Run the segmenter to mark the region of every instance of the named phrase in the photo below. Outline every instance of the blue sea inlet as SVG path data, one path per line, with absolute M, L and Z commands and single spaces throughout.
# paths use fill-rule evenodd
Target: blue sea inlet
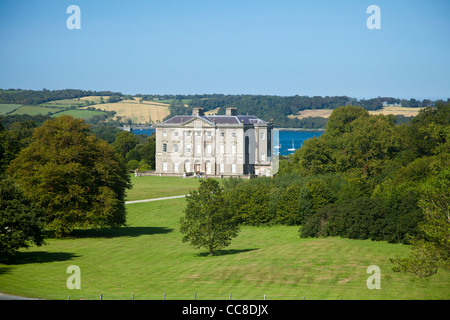
M 274 131 L 274 153 L 285 156 L 293 153 L 303 145 L 304 141 L 311 138 L 315 136 L 318 137 L 325 132 L 322 130 L 306 130 L 278 129 Z M 149 136 L 155 132 L 155 129 L 149 128 L 151 129 L 146 128 L 146 129 L 133 128 L 133 134 L 144 134 Z

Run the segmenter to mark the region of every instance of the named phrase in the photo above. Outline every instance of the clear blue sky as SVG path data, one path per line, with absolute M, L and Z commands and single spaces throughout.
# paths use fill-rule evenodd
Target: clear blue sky
M 450 97 L 450 1 L 446 0 L 351 0 L 334 1 L 241 0 L 139 1 L 60 0 L 50 1 L 0 0 L 0 88 L 43 89 L 63 89 L 68 88 L 117 91 L 128 94 L 200 94 L 205 93 L 327 96 L 344 95 L 359 98 L 390 96 L 399 98 L 438 99 Z M 81 8 L 81 30 L 70 30 L 66 27 L 67 7 L 73 3 Z M 366 27 L 367 7 L 374 4 L 381 8 L 381 30 L 370 30 Z

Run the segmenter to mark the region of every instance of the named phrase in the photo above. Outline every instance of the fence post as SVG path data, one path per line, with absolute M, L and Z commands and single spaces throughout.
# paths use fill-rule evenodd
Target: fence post
M 266 294 L 264 294 L 264 300 L 266 300 Z
M 100 300 L 103 300 L 103 296 L 104 295 L 100 294 Z
M 194 300 L 196 300 L 196 296 L 197 296 L 195 291 L 194 296 Z
M 166 298 L 166 293 L 164 292 L 163 296 L 163 300 L 167 299 Z
M 134 300 L 134 297 L 135 295 L 136 294 L 132 293 L 132 300 Z
M 229 300 L 233 299 L 232 298 L 232 296 L 230 292 L 229 294 Z

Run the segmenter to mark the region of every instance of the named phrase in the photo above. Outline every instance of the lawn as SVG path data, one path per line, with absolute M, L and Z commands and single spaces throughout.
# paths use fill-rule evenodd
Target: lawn
M 134 187 L 128 191 L 127 200 L 134 200 L 151 199 L 163 197 L 183 195 L 187 194 L 191 191 L 197 189 L 199 185 L 199 179 L 193 178 L 168 177 L 148 176 L 134 177 L 134 173 L 131 177 L 131 181 Z
M 50 299 L 98 299 L 101 293 L 104 299 L 131 299 L 133 292 L 136 299 L 162 299 L 165 293 L 166 299 L 193 299 L 195 293 L 197 299 L 228 299 L 231 292 L 232 299 L 263 299 L 264 295 L 269 299 L 359 299 L 450 299 L 450 272 L 439 271 L 435 276 L 420 279 L 411 275 L 392 273 L 389 258 L 399 255 L 406 255 L 409 251 L 407 246 L 362 240 L 353 240 L 337 238 L 315 239 L 299 239 L 297 227 L 243 227 L 238 237 L 234 239 L 229 247 L 212 257 L 207 256 L 204 249 L 196 249 L 181 240 L 178 222 L 185 205 L 185 198 L 150 202 L 127 204 L 128 226 L 100 231 L 90 230 L 76 230 L 69 239 L 48 239 L 46 246 L 21 250 L 16 260 L 6 264 L 0 264 L 0 292 Z M 140 177 L 135 185 L 139 193 L 129 192 L 132 197 L 160 197 L 156 190 L 166 185 L 167 191 L 176 194 L 184 184 L 195 183 L 195 179 L 156 177 Z M 69 290 L 66 286 L 68 275 L 66 271 L 69 265 L 78 265 L 81 271 L 81 289 Z M 369 290 L 365 284 L 369 276 L 366 272 L 370 265 L 379 265 L 381 272 L 381 289 Z M 146 181 L 152 184 L 146 195 L 143 189 Z

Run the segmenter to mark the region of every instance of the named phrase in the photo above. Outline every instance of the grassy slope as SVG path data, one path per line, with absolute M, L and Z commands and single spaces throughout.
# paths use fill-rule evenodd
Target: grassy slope
M 193 299 L 195 291 L 198 299 L 228 299 L 228 293 L 232 294 L 233 299 L 262 299 L 265 293 L 268 299 L 387 299 L 449 299 L 450 273 L 441 271 L 433 277 L 421 279 L 408 275 L 392 273 L 389 257 L 408 254 L 407 246 L 375 242 L 335 238 L 319 239 L 298 239 L 297 227 L 243 227 L 238 237 L 232 241 L 231 245 L 216 256 L 210 257 L 204 255 L 205 250 L 199 250 L 181 242 L 181 235 L 178 230 L 178 220 L 185 205 L 185 199 L 168 200 L 127 205 L 128 213 L 128 227 L 102 231 L 84 230 L 75 232 L 71 239 L 48 239 L 48 245 L 20 251 L 17 262 L 9 264 L 0 264 L 0 292 L 54 299 L 78 298 L 97 299 L 102 292 L 104 299 L 130 299 L 133 292 L 136 299 L 162 299 L 164 292 L 167 299 Z M 70 290 L 66 288 L 67 268 L 71 264 L 81 267 L 81 290 Z M 381 269 L 381 290 L 369 290 L 366 286 L 367 275 L 366 270 L 369 265 L 378 265 Z M 171 185 L 175 186 L 196 180 L 179 178 L 179 181 L 170 181 Z M 140 177 L 136 185 L 147 182 Z M 160 184 L 167 183 L 167 178 L 161 178 Z M 152 185 L 157 186 L 154 180 Z

